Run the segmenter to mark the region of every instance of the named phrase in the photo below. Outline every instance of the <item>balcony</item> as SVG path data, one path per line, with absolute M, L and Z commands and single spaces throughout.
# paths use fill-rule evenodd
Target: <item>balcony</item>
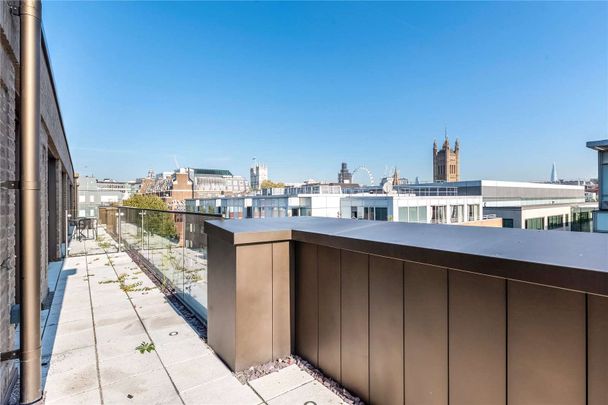
M 42 347 L 42 384 L 47 404 L 238 404 L 288 404 L 301 400 L 310 400 L 319 403 L 342 403 L 343 399 L 323 385 L 323 376 L 293 357 L 286 356 L 262 367 L 234 374 L 207 344 L 207 236 L 204 232 L 204 220 L 212 217 L 196 214 L 122 207 L 101 209 L 99 219 L 74 219 L 70 232 L 69 257 L 62 262 L 53 262 L 49 267 L 49 304 L 41 315 Z
M 368 403 L 497 404 L 511 402 L 565 404 L 602 404 L 606 395 L 608 320 L 608 237 L 602 235 L 302 217 L 232 221 L 201 214 L 121 207 L 100 209 L 99 221 L 75 221 L 68 259 L 50 265 L 49 284 L 53 303 L 42 314 L 43 338 L 43 382 L 47 403 L 151 403 L 292 403 L 312 400 L 321 403 L 353 402 L 357 397 Z M 136 349 L 151 343 L 155 348 L 142 354 Z

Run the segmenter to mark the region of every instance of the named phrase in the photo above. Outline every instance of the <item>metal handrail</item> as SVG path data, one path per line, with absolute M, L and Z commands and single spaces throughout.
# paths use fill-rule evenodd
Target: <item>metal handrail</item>
M 127 209 L 131 209 L 143 211 L 150 211 L 166 213 L 175 214 L 188 214 L 204 216 L 209 217 L 213 217 L 222 218 L 222 214 L 210 214 L 197 212 L 183 211 L 170 210 L 166 210 L 147 208 L 142 208 L 127 206 L 116 206 L 112 208 L 122 209 L 120 208 Z

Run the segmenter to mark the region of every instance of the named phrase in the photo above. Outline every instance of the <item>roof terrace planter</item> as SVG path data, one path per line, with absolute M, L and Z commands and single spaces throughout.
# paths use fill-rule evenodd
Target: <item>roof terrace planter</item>
M 574 404 L 602 403 L 608 395 L 608 354 L 605 349 L 608 333 L 608 235 L 365 221 L 306 217 L 206 222 L 209 244 L 209 343 L 235 371 L 291 353 L 299 354 L 366 401 L 377 403 L 504 403 L 507 397 L 530 403 Z

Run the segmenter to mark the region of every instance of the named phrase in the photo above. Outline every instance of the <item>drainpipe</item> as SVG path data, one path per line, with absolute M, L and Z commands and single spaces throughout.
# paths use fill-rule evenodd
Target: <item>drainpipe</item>
M 21 169 L 20 194 L 21 256 L 21 295 L 20 372 L 21 376 L 20 391 L 20 401 L 23 405 L 38 402 L 42 398 L 41 385 L 40 286 L 41 252 L 40 171 L 40 64 L 41 42 L 41 3 L 37 0 L 23 0 L 20 5 L 20 90 Z

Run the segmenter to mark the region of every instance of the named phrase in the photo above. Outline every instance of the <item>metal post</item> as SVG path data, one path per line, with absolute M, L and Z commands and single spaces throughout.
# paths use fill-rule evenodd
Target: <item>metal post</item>
M 69 257 L 69 218 L 71 218 L 71 214 L 69 214 L 69 210 L 66 210 L 65 221 L 65 257 Z
M 144 217 L 146 213 L 145 211 L 141 211 L 139 214 L 141 217 L 141 244 L 142 252 L 144 249 Z
M 116 215 L 118 221 L 118 225 L 117 229 L 118 233 L 118 252 L 122 251 L 121 250 L 121 216 L 123 215 L 122 211 L 121 213 L 119 208 L 118 211 Z
M 42 398 L 41 385 L 40 292 L 41 248 L 40 171 L 40 64 L 41 42 L 41 3 L 37 0 L 25 0 L 20 3 L 20 86 L 21 172 L 20 222 L 21 226 L 21 294 L 20 373 L 21 377 L 20 388 L 20 403 L 27 404 L 37 402 Z

